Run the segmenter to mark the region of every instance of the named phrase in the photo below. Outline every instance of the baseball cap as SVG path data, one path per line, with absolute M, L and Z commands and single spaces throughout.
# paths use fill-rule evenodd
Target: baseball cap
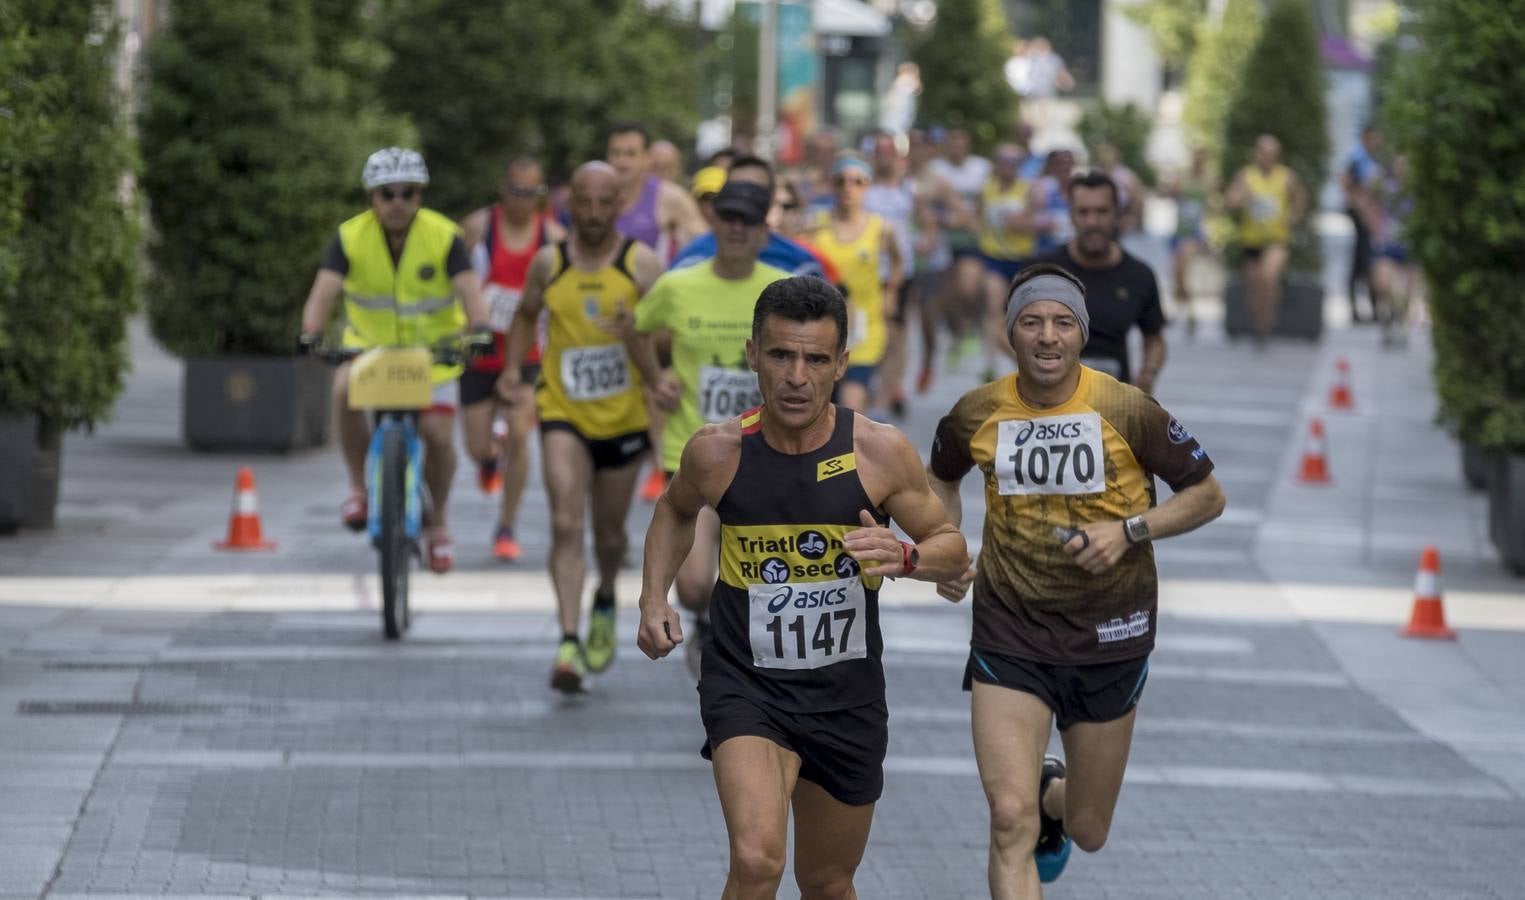
M 714 208 L 718 216 L 728 213 L 739 215 L 746 224 L 755 225 L 765 221 L 770 208 L 772 199 L 769 191 L 763 186 L 745 182 L 727 181 L 719 191 L 714 201 Z
M 693 176 L 691 187 L 691 196 L 697 200 L 719 192 L 727 178 L 727 170 L 718 166 L 709 166 L 700 169 Z

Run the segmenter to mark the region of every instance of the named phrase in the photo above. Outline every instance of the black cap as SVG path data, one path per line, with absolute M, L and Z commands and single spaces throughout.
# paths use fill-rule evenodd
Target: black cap
M 768 189 L 760 185 L 732 180 L 725 183 L 713 201 L 714 209 L 717 215 L 733 214 L 739 216 L 746 224 L 755 225 L 763 223 L 771 206 L 772 197 Z

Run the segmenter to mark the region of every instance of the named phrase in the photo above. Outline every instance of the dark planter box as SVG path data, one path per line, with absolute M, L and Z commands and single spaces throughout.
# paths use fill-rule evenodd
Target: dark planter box
M 1277 336 L 1319 340 L 1323 331 L 1324 290 L 1318 277 L 1304 273 L 1290 272 L 1283 277 L 1282 298 L 1273 332 Z M 1233 273 L 1225 285 L 1224 299 L 1225 311 L 1224 325 L 1226 332 L 1231 338 L 1246 337 L 1252 334 L 1246 301 L 1246 284 L 1242 273 Z
M 303 357 L 230 356 L 186 359 L 183 396 L 183 430 L 186 443 L 196 450 L 285 451 L 320 446 L 326 441 L 332 368 L 319 361 Z
M 1495 547 L 1506 566 L 1516 575 L 1525 576 L 1525 453 L 1493 453 L 1491 457 L 1491 470 L 1488 484 L 1490 534 Z
M 51 528 L 54 524 L 59 489 L 62 431 L 55 423 L 31 414 L 0 413 L 0 534 L 9 534 L 20 528 Z
M 1487 452 L 1475 445 L 1465 441 L 1460 444 L 1463 477 L 1468 487 L 1474 490 L 1484 490 L 1488 487 L 1491 463 Z

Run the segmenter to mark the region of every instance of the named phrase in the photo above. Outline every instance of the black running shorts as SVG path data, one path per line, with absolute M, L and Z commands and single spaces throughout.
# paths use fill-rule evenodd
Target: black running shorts
M 576 435 L 586 447 L 591 457 L 594 469 L 599 470 L 624 467 L 638 461 L 651 447 L 649 435 L 645 430 L 606 439 L 589 439 L 572 424 L 565 421 L 542 421 L 540 427 L 542 434 L 552 431 L 563 431 Z
M 1077 722 L 1102 723 L 1122 718 L 1135 708 L 1141 696 L 1148 675 L 1148 656 L 1108 663 L 1072 666 L 1030 661 L 975 648 L 967 660 L 962 689 L 970 692 L 973 680 L 1038 696 L 1054 713 L 1061 733 Z
M 699 685 L 701 719 L 708 737 L 700 752 L 705 759 L 712 759 L 712 751 L 729 738 L 748 736 L 762 737 L 798 755 L 802 761 L 799 777 L 817 784 L 842 804 L 857 806 L 875 803 L 882 794 L 884 761 L 888 743 L 888 711 L 884 699 L 870 705 L 814 714 L 795 713 L 779 709 L 756 698 L 753 692 L 732 678 L 706 673 Z
M 494 372 L 485 372 L 468 369 L 462 373 L 458 381 L 460 404 L 463 407 L 471 406 L 483 401 L 496 398 L 496 384 L 499 374 Z M 521 368 L 521 383 L 532 386 L 539 375 L 540 364 L 524 364 Z

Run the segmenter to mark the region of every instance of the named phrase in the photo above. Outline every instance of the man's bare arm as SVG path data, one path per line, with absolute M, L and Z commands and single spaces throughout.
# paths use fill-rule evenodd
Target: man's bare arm
M 966 570 L 970 563 L 966 541 L 956 526 L 950 522 L 943 504 L 931 490 L 921 461 L 915 449 L 899 430 L 888 426 L 870 424 L 862 429 L 859 448 L 862 457 L 858 471 L 863 472 L 865 463 L 870 466 L 869 476 L 876 489 L 886 491 L 881 507 L 911 538 L 919 558 L 914 571 L 908 577 L 934 582 L 955 578 Z M 891 535 L 892 547 L 875 533 L 874 540 L 855 541 L 854 536 L 875 531 L 867 528 L 847 535 L 843 543 L 864 568 L 864 573 L 898 575 L 902 571 L 900 542 Z M 861 543 L 860 552 L 853 552 L 857 543 Z
M 326 269 L 320 269 L 315 277 L 304 305 L 301 320 L 303 333 L 318 333 L 323 331 L 332 315 L 343 288 L 343 277 L 340 273 Z

